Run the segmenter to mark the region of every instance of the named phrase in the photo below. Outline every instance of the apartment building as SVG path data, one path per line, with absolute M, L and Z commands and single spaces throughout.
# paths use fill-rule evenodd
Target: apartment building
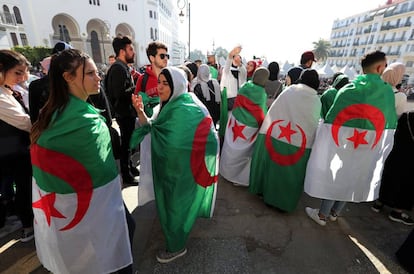
M 331 46 L 330 56 L 326 62 L 331 66 L 343 67 L 346 65 L 354 67 L 357 72 L 361 74 L 360 59 L 366 53 L 375 50 L 381 50 L 387 54 L 389 63 L 397 61 L 401 62 L 406 65 L 407 82 L 414 85 L 414 0 L 388 0 L 381 6 L 375 9 L 371 10 L 342 19 L 335 20 L 332 28 L 330 40 Z

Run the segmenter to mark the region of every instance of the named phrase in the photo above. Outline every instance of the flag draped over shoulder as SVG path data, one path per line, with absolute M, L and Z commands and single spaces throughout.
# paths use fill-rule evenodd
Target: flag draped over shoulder
M 31 155 L 33 167 L 33 209 L 35 218 L 34 223 L 37 256 L 44 267 L 54 273 L 107 273 L 116 271 L 132 263 L 132 258 L 121 191 L 121 185 L 115 161 L 113 156 L 109 131 L 102 117 L 93 106 L 75 97 L 71 96 L 69 103 L 61 113 L 55 113 L 51 120 L 49 128 L 42 133 L 36 144 L 31 147 Z
M 325 121 L 319 125 L 315 142 L 308 164 L 305 182 L 305 192 L 314 197 L 334 200 L 355 202 L 372 201 L 378 197 L 381 175 L 383 164 L 392 148 L 397 119 L 394 101 L 394 96 L 391 86 L 383 81 L 379 75 L 373 74 L 359 75 L 353 82 L 339 91 L 332 106 L 328 112 Z
M 320 115 L 321 104 L 319 99 L 315 90 L 303 84 L 297 84 L 289 87 L 283 91 L 273 103 L 266 116 L 260 129 L 256 142 L 254 152 L 252 158 L 249 189 L 250 192 L 263 195 L 264 202 L 289 212 L 293 211 L 296 207 L 300 197 L 303 192 L 303 186 L 306 164 L 309 157 Z
M 236 97 L 233 109 L 229 116 L 223 145 L 221 153 L 220 164 L 220 174 L 226 179 L 232 182 L 246 186 L 249 184 L 249 179 L 251 158 L 258 131 L 262 123 L 267 111 L 266 101 L 267 97 L 264 88 L 249 81 L 240 88 Z
M 136 145 L 149 130 L 151 134 L 152 163 L 155 197 L 159 218 L 166 239 L 168 251 L 173 252 L 180 250 L 184 247 L 193 225 L 197 217 L 211 217 L 213 213 L 218 177 L 218 163 L 219 145 L 217 133 L 207 109 L 193 93 L 183 93 L 163 106 L 157 118 L 149 125 L 136 129 L 133 133 L 131 140 L 131 147 Z

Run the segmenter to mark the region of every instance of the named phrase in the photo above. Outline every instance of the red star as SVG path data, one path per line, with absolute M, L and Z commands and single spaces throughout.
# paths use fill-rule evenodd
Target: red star
M 357 149 L 360 144 L 368 144 L 368 143 L 365 139 L 365 137 L 367 133 L 367 131 L 359 132 L 355 129 L 354 130 L 354 135 L 346 139 L 354 143 L 354 149 Z
M 233 142 L 239 137 L 245 140 L 246 140 L 246 136 L 242 132 L 246 125 L 239 125 L 237 122 L 237 120 L 234 120 L 234 126 L 232 127 L 233 135 Z
M 40 200 L 37 201 L 32 203 L 32 207 L 34 208 L 38 208 L 44 211 L 48 225 L 50 226 L 51 221 L 51 217 L 62 218 L 67 218 L 61 214 L 54 206 L 54 205 L 56 198 L 56 193 L 50 193 L 43 196 L 41 194 L 39 190 Z
M 286 127 L 282 126 L 279 126 L 279 127 L 281 131 L 279 137 L 278 135 L 278 139 L 280 139 L 284 137 L 288 140 L 289 143 L 291 143 L 291 136 L 297 132 L 291 129 L 291 123 L 289 122 Z

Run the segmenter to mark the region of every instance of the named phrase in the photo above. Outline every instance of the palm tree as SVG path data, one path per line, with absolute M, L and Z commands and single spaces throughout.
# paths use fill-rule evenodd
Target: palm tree
M 320 38 L 319 41 L 315 42 L 313 42 L 314 48 L 314 53 L 317 60 L 323 62 L 329 57 L 330 53 L 330 49 L 331 45 L 329 41 L 325 40 Z

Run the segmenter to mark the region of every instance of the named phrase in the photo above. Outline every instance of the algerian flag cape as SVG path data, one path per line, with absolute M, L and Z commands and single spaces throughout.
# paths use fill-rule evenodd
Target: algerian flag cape
M 266 102 L 267 98 L 264 88 L 249 81 L 244 84 L 239 90 L 234 105 L 233 110 L 229 115 L 224 141 L 221 153 L 220 164 L 220 174 L 227 180 L 245 186 L 249 186 L 249 179 L 251 158 L 258 131 L 261 126 L 267 110 Z
M 382 169 L 384 162 L 392 148 L 397 119 L 394 101 L 394 96 L 391 86 L 383 81 L 378 74 L 358 75 L 353 82 L 340 90 L 337 95 L 332 106 L 328 112 L 325 121 L 319 125 L 315 142 L 308 164 L 305 181 L 305 191 L 311 196 L 324 199 L 343 201 L 359 202 L 375 200 L 378 196 Z
M 264 202 L 281 209 L 290 212 L 295 209 L 303 192 L 303 184 L 306 166 L 314 140 L 316 130 L 320 116 L 321 103 L 316 91 L 308 86 L 303 84 L 298 84 L 287 87 L 274 101 L 267 114 L 260 129 L 252 158 L 249 191 L 252 193 L 263 195 Z
M 174 86 L 173 96 L 162 106 L 157 118 L 151 123 L 136 129 L 133 133 L 131 140 L 131 147 L 136 146 L 150 130 L 151 137 L 151 152 L 155 197 L 159 218 L 166 241 L 168 251 L 175 252 L 184 248 L 190 232 L 197 217 L 211 217 L 213 213 L 218 179 L 218 165 L 219 145 L 217 133 L 207 109 L 195 95 L 187 92 L 186 77 L 181 69 L 173 67 L 166 67 L 172 75 Z
M 154 200 L 155 198 L 153 183 L 152 165 L 151 154 L 151 135 L 147 134 L 144 138 L 140 144 L 140 171 L 138 193 L 138 206 L 143 206 L 147 203 Z M 156 119 L 159 112 L 160 106 L 158 103 L 152 110 L 152 115 L 151 119 Z
M 54 114 L 49 126 L 41 135 L 36 144 L 31 146 L 31 156 L 33 168 L 33 202 L 35 239 L 37 255 L 43 266 L 53 273 L 108 273 L 116 271 L 132 263 L 131 249 L 129 239 L 121 191 L 120 179 L 113 155 L 109 131 L 103 118 L 94 107 L 74 96 L 70 96 L 70 100 L 62 112 Z

